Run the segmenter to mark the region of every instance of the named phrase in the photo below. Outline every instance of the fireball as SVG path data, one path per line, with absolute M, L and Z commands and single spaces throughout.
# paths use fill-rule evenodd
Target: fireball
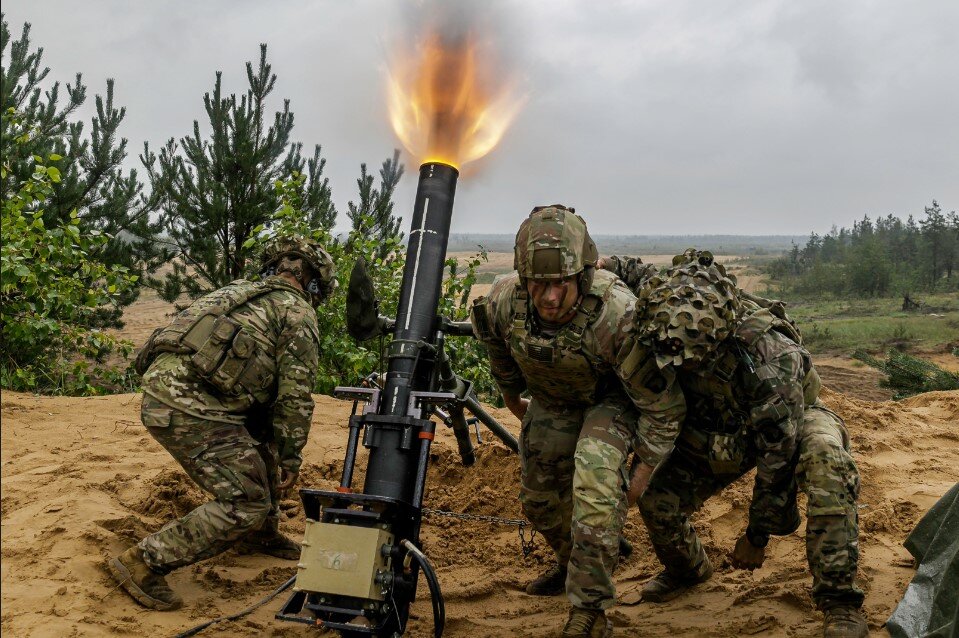
M 487 154 L 499 141 L 521 108 L 523 101 L 518 95 L 516 78 L 504 67 L 496 64 L 497 56 L 490 41 L 469 30 L 451 36 L 435 29 L 417 38 L 415 46 L 398 48 L 392 57 L 388 74 L 388 104 L 391 123 L 396 134 L 411 155 L 421 163 L 436 162 L 448 164 L 458 168 Z

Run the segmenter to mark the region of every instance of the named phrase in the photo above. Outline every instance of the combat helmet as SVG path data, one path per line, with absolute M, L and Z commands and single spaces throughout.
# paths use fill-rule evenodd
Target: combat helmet
M 285 270 L 282 263 L 285 256 L 294 255 L 303 259 L 312 269 L 314 275 L 308 282 L 301 279 L 304 289 L 311 297 L 312 305 L 317 306 L 332 293 L 336 286 L 335 267 L 331 256 L 323 248 L 319 242 L 303 236 L 282 236 L 271 239 L 267 244 L 262 254 L 260 272 L 262 276 L 269 276 Z M 301 277 L 295 271 L 293 276 Z
M 580 274 L 590 277 L 599 257 L 596 247 L 588 232 L 585 221 L 575 213 L 575 209 L 557 205 L 535 207 L 527 219 L 522 223 L 516 237 L 514 249 L 514 268 L 522 279 L 558 279 Z
M 690 249 L 673 259 L 673 266 L 664 273 L 651 278 L 639 295 L 635 325 L 638 337 L 652 343 L 659 367 L 701 362 L 718 349 L 720 345 L 735 328 L 740 317 L 742 306 L 734 276 L 728 275 L 722 265 L 715 263 L 711 252 Z

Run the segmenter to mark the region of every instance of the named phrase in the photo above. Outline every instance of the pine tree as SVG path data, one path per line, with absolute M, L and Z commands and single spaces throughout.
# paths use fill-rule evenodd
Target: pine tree
M 946 262 L 949 258 L 950 240 L 948 224 L 946 216 L 942 213 L 941 208 L 937 201 L 933 200 L 931 206 L 924 209 L 927 218 L 919 222 L 922 232 L 922 252 L 926 273 L 929 278 L 930 285 L 933 290 L 937 282 L 941 276 Z
M 145 197 L 135 169 L 124 173 L 122 166 L 127 154 L 127 140 L 117 135 L 126 110 L 114 106 L 114 81 L 108 78 L 106 96 L 95 96 L 96 114 L 92 119 L 90 135 L 85 134 L 83 122 L 74 119 L 75 112 L 86 101 L 87 93 L 80 73 L 76 74 L 74 83 L 65 85 L 65 100 L 61 101 L 61 86 L 58 81 L 44 89 L 50 69 L 42 65 L 43 47 L 31 49 L 29 22 L 24 24 L 20 38 L 13 41 L 6 21 L 0 17 L 0 47 L 3 63 L 0 73 L 0 106 L 4 113 L 16 112 L 33 125 L 33 131 L 25 143 L 16 145 L 6 117 L 2 132 L 2 155 L 10 170 L 0 184 L 4 200 L 30 177 L 34 166 L 34 157 L 62 156 L 57 165 L 59 180 L 44 208 L 44 222 L 49 227 L 68 222 L 74 209 L 85 228 L 104 232 L 112 238 L 98 247 L 98 253 L 90 256 L 110 265 L 125 266 L 138 275 L 160 263 L 163 258 L 156 246 L 157 224 L 150 221 L 151 202 Z M 99 314 L 97 321 L 102 325 L 119 325 L 120 308 Z M 139 292 L 135 286 L 121 298 L 121 306 L 131 303 Z
M 299 199 L 309 227 L 329 229 L 333 226 L 336 216 L 328 180 L 322 176 L 326 161 L 320 157 L 321 147 L 317 145 L 312 156 L 305 160 L 302 155 L 302 144 L 289 141 L 294 122 L 288 98 L 270 122 L 266 104 L 277 78 L 267 61 L 267 46 L 261 44 L 259 65 L 246 64 L 248 90 L 238 99 L 234 93 L 225 98 L 222 93 L 222 73 L 217 71 L 213 92 L 204 94 L 204 103 L 211 131 L 208 137 L 202 137 L 199 121 L 194 121 L 193 134 L 180 139 L 179 144 L 171 138 L 155 155 L 146 144 L 141 159 L 147 170 L 160 211 L 160 221 L 175 255 L 172 261 L 173 271 L 161 278 L 151 278 L 148 285 L 157 288 L 162 298 L 172 302 L 184 293 L 193 298 L 243 276 L 252 250 L 243 244 L 255 228 L 268 222 L 281 203 L 273 183 L 300 174 L 305 174 Z
M 399 162 L 399 149 L 394 149 L 393 157 L 384 161 L 380 170 L 380 189 L 374 189 L 374 177 L 368 173 L 365 163 L 361 164 L 361 175 L 357 181 L 360 198 L 359 203 L 349 202 L 347 215 L 350 219 L 354 230 L 359 229 L 359 225 L 372 218 L 374 226 L 366 231 L 373 236 L 379 238 L 381 246 L 385 247 L 389 245 L 386 240 L 391 238 L 402 239 L 403 234 L 400 229 L 402 218 L 393 216 L 394 204 L 392 198 L 396 187 L 406 168 Z

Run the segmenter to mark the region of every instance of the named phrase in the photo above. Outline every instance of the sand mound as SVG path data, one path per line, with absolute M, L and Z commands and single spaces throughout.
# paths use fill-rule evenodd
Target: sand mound
M 2 395 L 2 631 L 9 636 L 170 636 L 206 619 L 244 609 L 286 580 L 294 567 L 274 559 L 229 553 L 172 574 L 170 583 L 188 602 L 180 612 L 147 612 L 115 589 L 102 565 L 104 558 L 196 506 L 206 498 L 138 424 L 139 397 L 128 395 L 86 399 L 37 397 L 8 392 Z M 917 520 L 959 477 L 959 392 L 926 394 L 899 402 L 872 403 L 826 390 L 825 401 L 848 421 L 863 478 L 861 582 L 867 591 L 866 610 L 874 630 L 887 618 L 911 576 L 910 559 L 900 543 Z M 731 569 L 726 556 L 745 524 L 751 488 L 749 476 L 730 487 L 696 516 L 696 524 L 717 567 L 717 576 L 691 594 L 659 607 L 637 603 L 639 586 L 658 570 L 637 512 L 631 511 L 626 533 L 638 549 L 616 574 L 621 602 L 611 616 L 623 632 L 655 636 L 816 636 L 821 620 L 811 605 L 802 534 L 772 540 L 766 566 L 753 574 Z M 540 538 L 530 556 L 523 558 L 517 528 L 435 515 L 426 518 L 423 544 L 438 568 L 447 601 L 448 636 L 548 636 L 558 633 L 567 611 L 565 598 L 539 599 L 523 594 L 523 584 L 547 565 L 551 555 Z M 443 428 L 437 437 L 425 500 L 428 508 L 521 519 L 517 499 L 519 472 L 516 458 L 496 443 L 481 446 L 474 468 L 460 466 L 451 434 Z M 318 405 L 302 476 L 304 485 L 327 489 L 337 484 L 342 466 L 349 404 L 317 396 Z M 208 630 L 203 636 L 315 636 L 310 628 L 273 620 L 279 600 L 244 619 Z M 431 636 L 430 612 L 425 589 L 413 609 L 410 636 Z M 293 535 L 303 532 L 300 505 L 293 499 L 283 502 L 284 528 Z M 494 411 L 515 432 L 518 424 L 504 411 Z M 362 464 L 355 481 L 362 485 Z

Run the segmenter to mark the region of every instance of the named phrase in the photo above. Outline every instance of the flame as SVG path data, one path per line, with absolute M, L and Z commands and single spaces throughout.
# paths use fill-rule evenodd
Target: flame
M 523 100 L 517 96 L 516 81 L 506 69 L 496 68 L 495 56 L 473 31 L 449 38 L 435 31 L 419 39 L 418 45 L 408 51 L 396 51 L 388 75 L 388 101 L 390 120 L 396 134 L 408 151 L 421 163 L 441 162 L 458 168 L 487 154 L 501 139 L 522 106 Z

